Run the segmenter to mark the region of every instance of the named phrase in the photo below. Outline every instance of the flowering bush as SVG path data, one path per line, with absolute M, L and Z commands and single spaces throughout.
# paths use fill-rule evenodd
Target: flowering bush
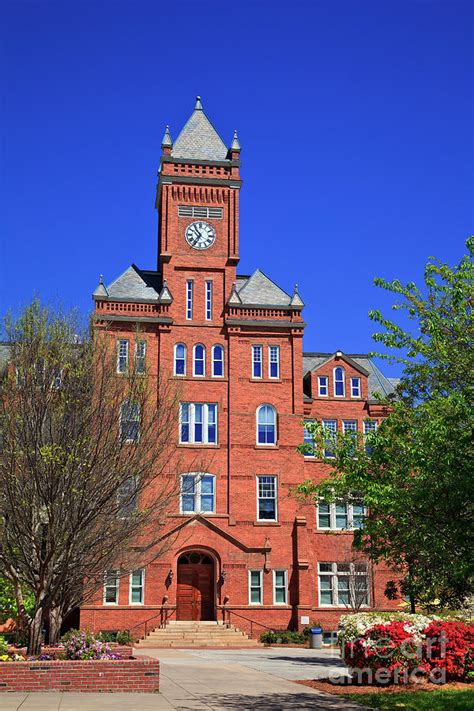
M 374 625 L 355 641 L 346 642 L 344 646 L 344 654 L 345 660 L 349 667 L 374 672 L 385 670 L 385 676 L 384 681 L 400 681 L 400 675 L 410 674 L 416 669 L 425 672 L 430 668 L 420 658 L 420 652 L 421 646 L 407 623 L 402 620 L 381 624 Z M 380 679 L 375 675 L 375 681 Z
M 76 660 L 99 659 L 121 659 L 120 655 L 112 653 L 110 645 L 95 638 L 92 633 L 85 631 L 71 630 L 63 639 L 66 659 Z
M 437 683 L 443 683 L 449 679 L 463 679 L 473 671 L 474 649 L 474 626 L 458 621 L 446 621 L 401 613 L 391 615 L 394 619 L 387 621 L 385 615 L 380 623 L 380 613 L 363 613 L 355 615 L 347 615 L 340 619 L 339 641 L 343 648 L 345 661 L 356 675 L 370 683 L 407 683 L 413 671 L 417 676 L 428 674 L 430 681 Z
M 338 640 L 341 646 L 346 642 L 354 642 L 375 626 L 387 624 L 393 621 L 400 621 L 406 624 L 406 630 L 412 632 L 418 641 L 421 641 L 423 629 L 432 621 L 439 619 L 436 617 L 428 617 L 423 615 L 400 612 L 368 612 L 352 614 L 342 615 L 339 622 L 338 636 Z
M 431 668 L 445 670 L 447 679 L 462 679 L 474 671 L 474 626 L 458 621 L 434 621 L 424 629 L 426 640 L 423 646 L 423 654 Z

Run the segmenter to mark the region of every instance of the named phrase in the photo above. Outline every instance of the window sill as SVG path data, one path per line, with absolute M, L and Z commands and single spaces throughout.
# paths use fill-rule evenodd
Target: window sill
M 220 448 L 220 444 L 212 444 L 190 443 L 180 443 L 176 446 L 179 448 L 187 448 L 208 449 L 216 449 Z
M 254 383 L 263 383 L 267 384 L 276 383 L 280 383 L 284 382 L 282 378 L 249 378 L 249 382 Z
M 256 450 L 279 450 L 280 448 L 279 444 L 274 445 L 268 444 L 270 445 L 265 445 L 261 444 L 259 445 L 255 445 L 254 448 Z
M 272 520 L 268 520 L 268 521 L 263 520 L 261 521 L 255 521 L 253 522 L 253 526 L 257 527 L 268 526 L 277 527 L 281 527 L 282 524 L 280 522 Z
M 227 382 L 228 378 L 225 376 L 198 376 L 178 375 L 174 374 L 172 378 L 181 381 L 186 381 L 195 382 L 199 381 L 204 382 Z

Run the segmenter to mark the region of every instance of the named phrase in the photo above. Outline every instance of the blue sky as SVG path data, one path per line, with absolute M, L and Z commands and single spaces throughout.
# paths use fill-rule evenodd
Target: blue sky
M 371 284 L 374 276 L 420 281 L 429 254 L 455 264 L 472 229 L 472 3 L 468 1 L 393 0 L 387 1 L 352 0 L 245 2 L 95 1 L 3 1 L 0 35 L 1 94 L 0 311 L 17 307 L 34 294 L 88 312 L 99 272 L 109 281 L 132 262 L 146 268 L 155 267 L 157 220 L 153 205 L 161 139 L 167 122 L 175 138 L 192 110 L 196 93 L 201 95 L 205 110 L 228 144 L 236 127 L 242 144 L 241 273 L 250 273 L 258 266 L 287 291 L 297 282 L 306 305 L 305 350 L 367 351 L 372 348 L 369 307 L 389 308 L 390 298 Z

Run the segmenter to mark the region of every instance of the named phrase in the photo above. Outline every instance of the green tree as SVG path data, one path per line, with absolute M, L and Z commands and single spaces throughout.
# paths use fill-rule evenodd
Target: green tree
M 473 374 L 472 325 L 473 274 L 472 251 L 474 243 L 472 239 L 468 241 L 468 252 L 455 268 L 430 260 L 425 271 L 425 294 L 413 284 L 403 286 L 397 281 L 390 284 L 380 279 L 375 283 L 400 297 L 393 310 L 406 309 L 415 326 L 413 332 L 382 316 L 379 311 L 372 311 L 369 316 L 386 329 L 374 335 L 375 340 L 398 352 L 385 356 L 403 363 L 404 369 L 396 400 L 390 402 L 390 413 L 377 430 L 364 438 L 359 435 L 338 433 L 330 439 L 320 423 L 306 424 L 313 437 L 313 445 L 301 445 L 301 452 L 313 446 L 317 456 L 332 466 L 329 475 L 319 484 L 307 480 L 298 487 L 298 493 L 307 498 L 345 498 L 356 492 L 363 497 L 369 512 L 364 527 L 355 533 L 354 546 L 375 561 L 383 560 L 404 576 L 404 591 L 410 595 L 413 610 L 416 601 L 429 604 L 437 600 L 444 606 L 460 605 L 472 591 L 473 551 L 472 530 L 473 457 L 472 444 L 472 380 Z M 334 457 L 329 459 L 324 456 L 328 450 Z

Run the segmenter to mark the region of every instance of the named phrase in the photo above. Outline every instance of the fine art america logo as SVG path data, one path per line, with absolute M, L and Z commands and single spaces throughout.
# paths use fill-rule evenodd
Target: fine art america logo
M 392 637 L 381 637 L 377 639 L 368 640 L 364 637 L 352 638 L 346 644 L 343 636 L 339 636 L 344 661 L 348 668 L 354 684 L 372 685 L 405 684 L 421 683 L 427 681 L 436 684 L 445 684 L 447 680 L 446 665 L 442 663 L 446 658 L 446 652 L 449 639 L 443 630 L 440 635 L 432 638 L 426 638 L 421 642 L 415 642 L 410 638 L 394 646 Z M 349 682 L 346 674 L 327 679 L 334 684 L 344 684 Z M 356 663 L 362 648 L 368 664 L 364 666 Z M 436 662 L 441 661 L 440 667 Z

